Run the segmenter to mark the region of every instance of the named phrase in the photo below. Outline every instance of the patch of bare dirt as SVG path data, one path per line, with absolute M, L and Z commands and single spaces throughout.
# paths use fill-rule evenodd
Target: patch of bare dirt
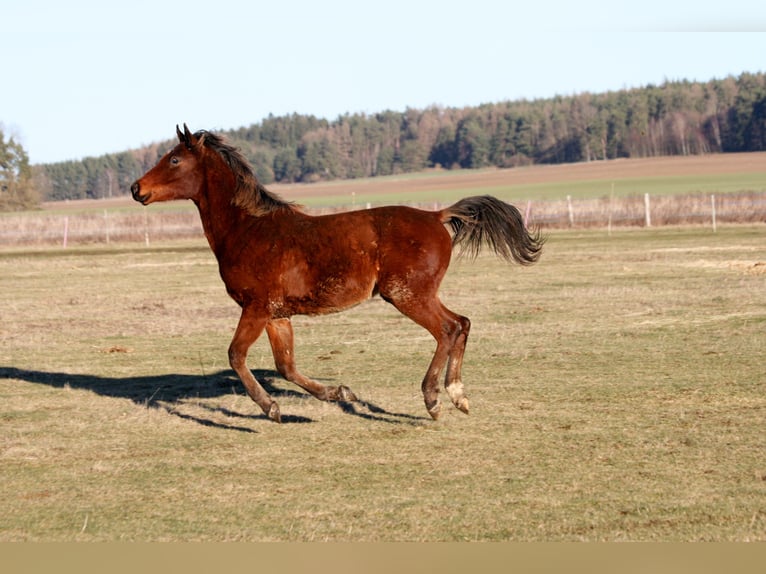
M 756 262 L 739 262 L 731 263 L 730 267 L 745 274 L 752 275 L 762 275 L 766 274 L 766 262 L 762 261 Z

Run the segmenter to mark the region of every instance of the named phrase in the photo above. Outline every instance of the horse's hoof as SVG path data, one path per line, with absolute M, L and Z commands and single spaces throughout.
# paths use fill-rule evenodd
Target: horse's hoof
M 338 392 L 339 400 L 345 402 L 356 402 L 359 400 L 356 396 L 351 390 L 351 389 L 346 386 L 342 385 L 338 387 Z
M 276 402 L 272 402 L 271 406 L 269 408 L 267 415 L 269 419 L 277 423 L 281 423 L 281 415 L 279 407 Z
M 435 404 L 430 407 L 427 406 L 428 413 L 429 413 L 433 420 L 438 420 L 441 412 L 441 404 L 438 400 Z
M 459 410 L 466 414 L 469 414 L 469 403 L 467 398 L 465 397 L 463 383 L 459 381 L 456 381 L 451 384 L 446 386 L 446 389 L 454 406 Z

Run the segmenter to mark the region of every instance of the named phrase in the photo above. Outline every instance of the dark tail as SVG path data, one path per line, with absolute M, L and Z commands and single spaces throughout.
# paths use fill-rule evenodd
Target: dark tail
M 487 245 L 498 255 L 509 261 L 514 261 L 523 265 L 530 265 L 538 260 L 545 240 L 537 229 L 530 233 L 525 226 L 522 215 L 517 208 L 494 197 L 486 195 L 465 198 L 442 211 L 442 221 L 449 224 L 453 231 L 453 246 L 460 246 L 462 252 L 476 258 L 483 245 Z

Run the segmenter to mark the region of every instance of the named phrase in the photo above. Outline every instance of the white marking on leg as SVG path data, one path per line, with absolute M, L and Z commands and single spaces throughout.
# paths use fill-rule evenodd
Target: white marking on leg
M 468 400 L 464 394 L 464 387 L 461 380 L 456 380 L 446 386 L 446 390 L 451 400 L 455 407 L 468 414 L 469 406 Z

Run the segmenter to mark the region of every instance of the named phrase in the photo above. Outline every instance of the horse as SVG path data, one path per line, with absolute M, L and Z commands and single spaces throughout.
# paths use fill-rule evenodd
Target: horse
M 326 386 L 301 374 L 296 368 L 292 315 L 318 315 L 342 311 L 377 295 L 429 332 L 436 341 L 436 349 L 421 385 L 426 410 L 435 421 L 440 416 L 439 379 L 445 367 L 444 388 L 455 407 L 468 415 L 469 404 L 460 375 L 471 321 L 445 307 L 437 293 L 456 245 L 474 258 L 485 244 L 505 260 L 527 266 L 538 260 L 544 241 L 539 231 L 528 231 L 518 208 L 491 196 L 469 197 L 436 212 L 405 206 L 387 206 L 323 215 L 312 215 L 262 186 L 242 153 L 222 136 L 204 130 L 192 133 L 185 123 L 183 132 L 176 125 L 177 145 L 131 186 L 132 197 L 145 206 L 157 202 L 182 199 L 191 200 L 198 208 L 205 236 L 216 258 L 227 292 L 241 308 L 241 315 L 228 351 L 229 362 L 251 398 L 271 421 L 282 422 L 279 406 L 253 376 L 246 363 L 249 347 L 266 331 L 278 373 L 322 401 L 358 402 L 356 395 L 346 386 Z

